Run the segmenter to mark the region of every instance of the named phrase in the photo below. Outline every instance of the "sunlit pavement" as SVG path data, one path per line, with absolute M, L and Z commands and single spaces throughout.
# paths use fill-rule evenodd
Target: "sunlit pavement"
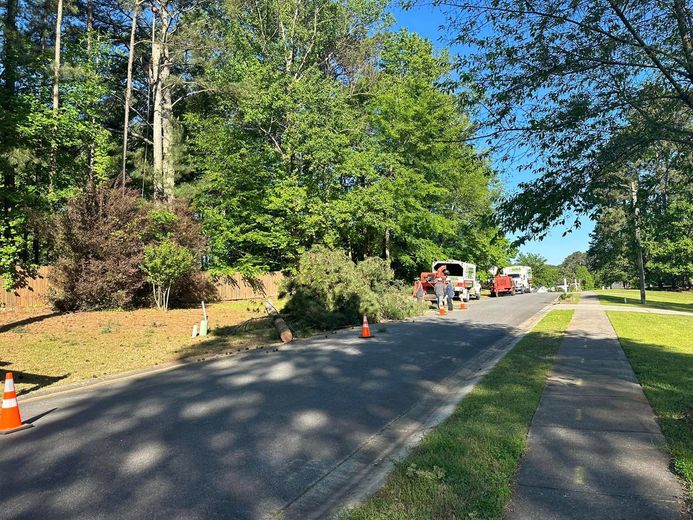
M 471 302 L 467 310 L 405 322 L 371 326 L 376 338 L 361 341 L 356 330 L 298 343 L 276 352 L 260 352 L 225 358 L 55 396 L 19 401 L 25 420 L 36 416 L 35 428 L 0 438 L 0 509 L 2 518 L 134 518 L 229 518 L 250 519 L 270 517 L 305 494 L 306 490 L 339 465 L 388 424 L 435 393 L 436 385 L 466 366 L 472 367 L 489 346 L 518 334 L 517 327 L 555 298 L 553 294 L 530 294 Z M 378 453 L 364 453 L 377 459 Z

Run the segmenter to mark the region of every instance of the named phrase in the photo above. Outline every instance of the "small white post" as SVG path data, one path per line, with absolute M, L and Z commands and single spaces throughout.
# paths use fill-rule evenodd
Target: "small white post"
M 197 337 L 198 333 L 198 326 L 199 325 L 195 324 L 192 329 L 192 336 L 193 338 Z
M 203 315 L 204 317 L 200 324 L 199 332 L 200 336 L 206 336 L 208 331 L 208 318 L 207 318 L 205 306 L 204 301 L 202 301 L 202 305 Z

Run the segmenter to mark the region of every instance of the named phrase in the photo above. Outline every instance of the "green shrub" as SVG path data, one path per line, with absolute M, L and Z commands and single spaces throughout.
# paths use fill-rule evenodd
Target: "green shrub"
M 389 291 L 383 295 L 381 303 L 381 310 L 384 319 L 389 319 L 400 320 L 409 317 L 422 314 L 426 307 L 410 297 L 411 290 L 407 288 L 397 291 Z
M 196 266 L 196 259 L 192 252 L 168 238 L 160 243 L 147 246 L 144 251 L 144 259 L 141 268 L 147 276 L 147 281 L 151 283 L 155 302 L 158 308 L 164 311 L 168 310 L 171 288 L 191 273 Z
M 409 297 L 409 293 L 394 281 L 394 273 L 385 260 L 378 258 L 368 258 L 358 264 L 349 259 L 344 251 L 315 245 L 311 250 L 303 254 L 299 260 L 295 275 L 288 280 L 286 290 L 290 298 L 284 309 L 290 320 L 302 327 L 317 329 L 331 329 L 360 322 L 362 314 L 367 314 L 370 322 L 374 323 L 386 319 L 400 319 L 422 313 L 422 307 Z

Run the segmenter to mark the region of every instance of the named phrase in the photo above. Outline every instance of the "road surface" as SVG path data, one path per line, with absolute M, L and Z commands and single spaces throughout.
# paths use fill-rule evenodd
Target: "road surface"
M 397 418 L 407 417 L 410 423 L 422 418 L 443 381 L 466 368 L 475 371 L 491 345 L 520 334 L 518 327 L 556 297 L 550 294 L 530 294 L 471 302 L 467 311 L 457 311 L 445 317 L 430 316 L 412 321 L 371 326 L 376 338 L 362 341 L 354 329 L 292 344 L 275 352 L 256 351 L 61 394 L 19 401 L 23 417 L 34 421 L 34 428 L 0 438 L 0 516 L 5 519 L 103 519 L 303 518 L 323 506 L 334 513 L 334 474 L 345 484 L 365 478 L 357 471 L 380 459 L 387 426 L 398 425 Z

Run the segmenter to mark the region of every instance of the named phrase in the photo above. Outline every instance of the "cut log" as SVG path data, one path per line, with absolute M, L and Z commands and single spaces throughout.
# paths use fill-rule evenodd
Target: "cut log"
M 269 300 L 266 300 L 264 303 L 268 316 L 269 316 L 278 332 L 283 343 L 290 343 L 293 339 L 293 335 L 290 329 L 286 323 L 277 310 Z

